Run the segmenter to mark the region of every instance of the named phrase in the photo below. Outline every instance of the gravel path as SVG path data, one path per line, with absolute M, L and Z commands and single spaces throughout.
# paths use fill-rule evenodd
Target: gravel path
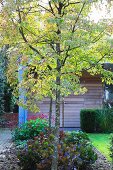
M 110 162 L 107 161 L 106 157 L 101 154 L 97 149 L 94 149 L 98 156 L 98 158 L 96 162 L 90 167 L 89 168 L 88 170 L 111 170 L 111 166 Z
M 19 167 L 19 161 L 16 155 L 16 151 L 14 147 L 10 148 L 12 149 L 8 149 L 5 151 L 0 153 L 0 170 L 21 170 L 21 167 Z

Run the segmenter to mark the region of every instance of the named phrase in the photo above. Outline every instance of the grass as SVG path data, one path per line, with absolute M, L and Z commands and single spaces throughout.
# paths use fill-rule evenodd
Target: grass
M 95 147 L 106 157 L 108 161 L 111 161 L 111 159 L 109 155 L 110 153 L 109 149 L 110 145 L 110 143 L 109 145 L 110 141 L 109 137 L 110 139 L 110 134 L 88 134 L 89 137 L 94 147 Z

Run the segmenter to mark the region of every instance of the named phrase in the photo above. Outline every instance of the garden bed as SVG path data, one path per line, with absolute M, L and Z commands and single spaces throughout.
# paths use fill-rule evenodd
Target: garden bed
M 0 154 L 0 170 L 21 170 L 21 167 L 19 165 L 19 161 L 16 155 L 17 151 L 15 147 L 13 146 L 12 148 L 5 151 L 1 153 Z M 110 164 L 106 159 L 99 151 L 95 149 L 96 154 L 97 152 L 98 158 L 94 165 L 88 167 L 87 170 L 110 170 L 111 166 L 110 168 Z

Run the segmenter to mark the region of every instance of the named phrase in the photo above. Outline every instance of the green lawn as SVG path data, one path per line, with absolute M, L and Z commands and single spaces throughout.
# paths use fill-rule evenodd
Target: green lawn
M 109 137 L 110 139 L 110 134 L 88 134 L 90 139 L 91 140 L 93 145 L 110 161 L 111 161 L 111 159 L 109 155 L 110 151 L 109 153 L 109 148 L 110 144 L 109 146 L 110 141 Z

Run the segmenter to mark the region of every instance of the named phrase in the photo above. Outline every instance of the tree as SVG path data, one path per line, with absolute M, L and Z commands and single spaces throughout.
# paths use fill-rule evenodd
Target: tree
M 102 75 L 102 81 L 106 81 L 108 83 L 112 83 L 113 74 L 109 71 L 106 71 L 101 64 L 107 61 L 112 61 L 112 52 L 111 41 L 107 35 L 107 25 L 106 21 L 102 22 L 95 23 L 91 21 L 89 16 L 91 7 L 93 1 L 87 0 L 51 0 L 47 2 L 45 1 L 32 1 L 28 0 L 24 1 L 19 1 L 7 0 L 3 5 L 2 3 L 1 18 L 1 35 L 3 40 L 2 43 L 10 44 L 9 57 L 10 60 L 8 73 L 9 77 L 9 81 L 12 85 L 15 84 L 15 80 L 17 79 L 17 74 L 16 72 L 20 64 L 26 66 L 22 82 L 17 86 L 20 87 L 26 92 L 27 101 L 25 106 L 36 111 L 37 107 L 36 104 L 36 100 L 39 101 L 43 99 L 44 97 L 49 96 L 55 99 L 56 105 L 55 130 L 54 132 L 55 136 L 54 145 L 54 154 L 52 164 L 52 170 L 57 170 L 58 160 L 58 150 L 57 148 L 59 140 L 60 112 L 60 104 L 61 96 L 66 96 L 73 92 L 77 94 L 85 92 L 85 88 L 81 86 L 80 82 L 80 78 L 85 71 L 86 71 L 93 75 L 98 74 Z

